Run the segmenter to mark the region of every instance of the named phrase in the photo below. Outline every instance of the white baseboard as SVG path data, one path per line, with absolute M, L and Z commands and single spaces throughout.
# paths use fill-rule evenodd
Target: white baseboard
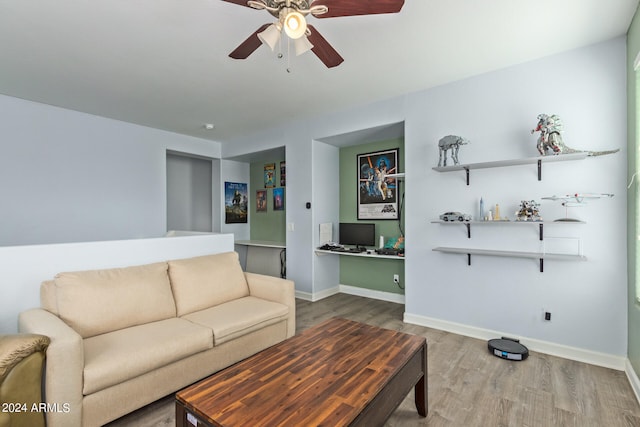
M 635 371 L 628 358 L 627 358 L 625 362 L 625 372 L 638 402 L 640 402 L 640 380 L 637 375 Z
M 592 351 L 525 337 L 516 336 L 503 332 L 480 328 L 472 326 L 406 313 L 404 315 L 404 322 L 441 330 L 478 339 L 487 340 L 504 336 L 520 339 L 522 344 L 526 346 L 530 350 L 551 355 L 613 369 L 621 371 L 626 371 L 625 366 L 626 357 Z
M 352 295 L 367 297 L 373 299 L 381 300 L 395 303 L 404 304 L 405 302 L 405 295 L 381 291 L 373 290 L 365 288 L 358 287 L 346 285 L 339 285 L 339 292 Z
M 310 293 L 296 290 L 295 293 L 295 297 L 304 300 L 308 301 L 315 302 L 333 295 L 340 293 L 340 288 L 341 287 L 337 286 L 332 288 L 318 292 L 314 293 Z
M 301 291 L 295 291 L 295 297 L 304 300 L 314 302 L 336 294 L 341 293 L 358 296 L 368 297 L 368 298 L 403 304 L 405 303 L 405 298 L 403 294 L 398 294 L 374 290 L 358 287 L 346 285 L 339 285 L 329 289 L 314 293 L 310 293 Z

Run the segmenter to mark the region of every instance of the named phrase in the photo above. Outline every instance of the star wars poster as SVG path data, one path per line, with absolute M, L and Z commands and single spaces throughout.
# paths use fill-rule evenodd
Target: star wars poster
M 225 182 L 225 224 L 238 223 L 248 223 L 248 202 L 247 183 L 241 183 Z
M 264 184 L 265 188 L 274 188 L 275 186 L 275 163 L 271 163 L 269 164 L 265 164 L 264 167 Z
M 285 209 L 284 192 L 284 188 L 274 188 L 273 192 L 274 210 L 275 211 L 281 211 Z
M 257 190 L 256 193 L 256 212 L 267 212 L 267 190 Z
M 357 155 L 358 180 L 357 219 L 398 219 L 398 180 L 387 175 L 398 174 L 398 148 Z

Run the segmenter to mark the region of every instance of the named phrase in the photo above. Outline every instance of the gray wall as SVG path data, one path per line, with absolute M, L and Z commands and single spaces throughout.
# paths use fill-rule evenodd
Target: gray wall
M 212 160 L 175 153 L 167 153 L 167 230 L 195 231 L 200 232 L 211 232 L 213 223 L 212 216 Z
M 145 127 L 0 95 L 1 154 L 0 159 L 0 246 L 140 238 L 162 236 L 166 231 L 166 149 L 216 158 L 220 158 L 220 145 L 216 143 Z

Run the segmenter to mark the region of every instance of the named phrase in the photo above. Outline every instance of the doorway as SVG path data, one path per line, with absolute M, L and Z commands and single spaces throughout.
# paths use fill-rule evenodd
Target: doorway
M 212 182 L 213 174 L 212 159 L 182 153 L 167 151 L 166 155 L 167 199 L 167 231 L 213 232 L 212 200 Z

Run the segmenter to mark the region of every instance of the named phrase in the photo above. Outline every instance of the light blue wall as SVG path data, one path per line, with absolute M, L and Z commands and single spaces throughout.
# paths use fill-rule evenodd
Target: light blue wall
M 405 139 L 407 255 L 405 263 L 407 312 L 426 322 L 435 319 L 448 324 L 462 324 L 510 335 L 613 355 L 627 356 L 626 164 L 626 107 L 625 38 L 621 38 L 475 77 L 408 97 Z M 447 134 L 463 135 L 472 142 L 460 151 L 460 162 L 467 163 L 536 157 L 536 136 L 530 133 L 540 113 L 558 114 L 564 122 L 564 141 L 569 147 L 582 150 L 621 149 L 617 154 L 543 166 L 542 181 L 538 181 L 535 165 L 471 171 L 471 185 L 465 186 L 464 173 L 437 173 L 430 168 L 438 163 L 437 140 Z M 466 230 L 428 223 L 444 211 L 476 212 L 481 196 L 487 205 L 500 204 L 502 212 L 513 217 L 521 200 L 539 200 L 543 219 L 552 221 L 565 216 L 565 209 L 557 202 L 543 201 L 541 197 L 588 192 L 616 194 L 614 198 L 591 201 L 586 207 L 569 209 L 571 215 L 587 222 L 583 225 L 546 225 L 544 242 L 539 242 L 536 228 L 499 226 L 473 227 L 471 240 L 466 237 Z M 535 260 L 475 256 L 468 268 L 466 256 L 435 253 L 431 248 L 444 246 L 530 251 L 545 249 L 554 252 L 552 237 L 580 239 L 587 262 L 546 260 L 542 274 Z M 552 311 L 552 322 L 543 321 L 543 310 Z
M 220 157 L 220 144 L 181 135 L 0 95 L 1 154 L 0 159 L 0 246 L 156 237 L 164 235 L 166 231 L 166 150 L 171 150 L 216 158 Z
M 296 289 L 311 295 L 329 285 L 313 250 L 319 224 L 334 213 L 318 215 L 304 206 L 318 190 L 325 200 L 335 185 L 331 179 L 317 179 L 332 150 L 317 149 L 314 140 L 394 123 L 405 122 L 406 222 L 406 315 L 416 319 L 462 325 L 559 344 L 598 354 L 627 355 L 626 160 L 626 39 L 619 39 L 561 54 L 443 86 L 282 126 L 225 144 L 221 156 L 230 157 L 286 145 L 287 169 L 287 276 L 296 282 Z M 0 159 L 0 225 L 0 243 L 17 244 L 161 236 L 165 226 L 165 149 L 220 158 L 220 148 L 214 143 L 11 98 L 0 96 L 0 121 L 3 131 L 3 155 Z M 577 192 L 604 192 L 617 194 L 613 199 L 595 201 L 575 214 L 588 223 L 573 228 L 549 225 L 548 236 L 581 238 L 588 262 L 548 262 L 541 274 L 535 261 L 476 257 L 468 268 L 465 257 L 432 252 L 434 246 L 457 245 L 525 250 L 538 248 L 537 230 L 524 228 L 513 231 L 476 227 L 470 241 L 464 232 L 428 222 L 444 210 L 474 211 L 480 195 L 490 204 L 500 203 L 504 212 L 513 212 L 520 200 Z M 466 187 L 463 174 L 441 174 L 430 169 L 437 164 L 437 140 L 447 134 L 460 134 L 472 140 L 460 153 L 462 163 L 535 156 L 535 137 L 529 134 L 538 113 L 558 113 L 565 121 L 565 142 L 574 148 L 590 150 L 622 149 L 615 155 L 545 166 L 541 183 L 537 181 L 535 168 L 517 167 L 472 172 L 472 184 Z M 249 180 L 249 165 L 220 161 L 220 180 Z M 565 215 L 561 205 L 545 201 L 542 214 L 549 220 Z M 248 235 L 248 227 L 223 225 L 221 230 Z M 553 322 L 542 321 L 542 308 L 553 311 Z
M 327 180 L 311 180 L 314 169 L 323 167 L 312 157 L 311 141 L 388 124 L 405 121 L 406 222 L 405 295 L 407 316 L 427 322 L 434 319 L 448 325 L 461 325 L 513 335 L 597 353 L 625 356 L 627 348 L 626 174 L 626 120 L 625 41 L 624 37 L 431 89 L 279 127 L 225 144 L 222 154 L 231 156 L 286 145 L 288 170 L 287 222 L 295 224 L 295 231 L 287 233 L 288 276 L 296 282 L 296 289 L 314 293 L 319 272 L 311 268 L 313 242 L 319 223 L 303 205 L 310 191 L 326 193 Z M 472 240 L 467 240 L 465 231 L 429 223 L 445 210 L 475 211 L 481 195 L 490 204 L 500 203 L 504 211 L 512 215 L 521 200 L 579 192 L 604 192 L 617 194 L 613 199 L 596 201 L 576 213 L 588 223 L 573 228 L 549 225 L 548 236 L 581 238 L 588 262 L 547 262 L 544 273 L 539 273 L 537 261 L 505 258 L 475 257 L 471 267 L 466 266 L 466 257 L 433 252 L 431 248 L 444 245 L 527 250 L 541 249 L 536 229 L 505 230 L 475 227 Z M 448 133 L 470 138 L 471 145 L 463 147 L 459 157 L 463 163 L 536 156 L 535 137 L 530 134 L 539 113 L 559 114 L 565 122 L 565 142 L 573 148 L 589 150 L 622 149 L 615 155 L 545 166 L 542 181 L 537 182 L 535 166 L 472 171 L 472 184 L 466 187 L 463 174 L 440 174 L 431 169 L 438 161 L 437 140 Z M 544 202 L 542 212 L 547 220 L 565 216 L 559 203 Z M 553 311 L 553 322 L 543 322 L 542 309 Z

